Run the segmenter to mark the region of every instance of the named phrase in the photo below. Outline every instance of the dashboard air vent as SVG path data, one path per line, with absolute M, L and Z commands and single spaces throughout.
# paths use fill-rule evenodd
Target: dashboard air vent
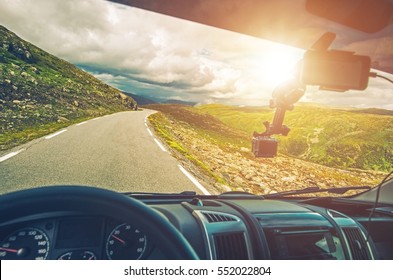
M 216 260 L 244 260 L 248 259 L 247 247 L 245 238 L 244 233 L 229 233 L 231 234 L 226 234 L 214 235 L 214 241 L 216 253 Z
M 204 217 L 208 220 L 209 223 L 222 222 L 236 221 L 236 219 L 228 215 L 221 214 L 215 213 L 203 212 Z
M 328 210 L 328 213 L 334 218 L 347 218 L 347 217 L 340 213 L 336 211 L 332 210 Z
M 343 230 L 346 237 L 348 241 L 351 253 L 354 260 L 365 260 L 369 259 L 368 251 L 366 242 L 359 228 L 351 227 L 344 227 Z

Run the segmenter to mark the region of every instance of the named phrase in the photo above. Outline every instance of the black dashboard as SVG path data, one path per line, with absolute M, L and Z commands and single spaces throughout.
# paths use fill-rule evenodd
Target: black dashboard
M 393 259 L 393 244 L 390 237 L 393 229 L 393 217 L 388 215 L 380 215 L 371 221 L 370 237 L 364 227 L 370 226 L 365 209 L 359 211 L 359 205 L 347 202 L 347 208 L 343 208 L 343 203 L 332 200 L 328 203 L 330 208 L 319 205 L 305 204 L 298 201 L 266 200 L 254 197 L 219 198 L 199 197 L 190 198 L 168 197 L 145 197 L 141 200 L 181 232 L 196 253 L 199 259 L 243 260 L 252 259 L 377 259 Z M 117 219 L 111 215 L 86 213 L 82 211 L 55 211 L 23 216 L 8 221 L 0 225 L 0 259 L 51 259 L 55 260 L 78 259 L 92 260 L 97 259 L 167 259 L 156 238 L 157 232 L 145 232 L 138 223 Z M 346 214 L 333 209 L 349 209 Z

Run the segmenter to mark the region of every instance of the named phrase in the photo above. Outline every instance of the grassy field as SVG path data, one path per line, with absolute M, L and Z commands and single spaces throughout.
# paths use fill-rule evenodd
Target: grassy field
M 156 133 L 172 150 L 172 154 L 196 176 L 205 186 L 214 186 L 218 193 L 230 190 L 245 191 L 260 194 L 265 194 L 293 189 L 299 189 L 308 186 L 317 186 L 321 188 L 364 185 L 375 186 L 385 176 L 384 172 L 354 168 L 345 168 L 336 163 L 334 167 L 314 163 L 309 160 L 294 156 L 289 156 L 282 152 L 275 158 L 255 158 L 251 151 L 251 142 L 253 127 L 250 123 L 254 123 L 255 129 L 260 129 L 259 123 L 263 120 L 272 118 L 272 111 L 261 108 L 239 108 L 220 105 L 210 105 L 193 107 L 178 105 L 151 105 L 147 106 L 160 112 L 152 115 L 148 118 Z M 310 128 L 312 135 L 308 137 L 311 144 L 318 144 L 319 138 L 323 131 L 318 126 L 316 130 Z M 287 148 L 281 143 L 280 150 Z
M 390 111 L 383 112 L 370 110 L 348 110 L 308 105 L 298 105 L 293 111 L 287 112 L 284 123 L 292 129 L 287 137 L 279 136 L 279 152 L 291 156 L 328 166 L 346 169 L 362 169 L 367 170 L 390 171 L 393 167 L 393 116 L 388 114 Z M 272 121 L 274 110 L 260 107 L 237 107 L 214 104 L 194 107 L 159 106 L 159 110 L 189 124 L 204 133 L 225 149 L 226 145 L 231 145 L 251 149 L 251 139 L 253 131 L 263 132 L 262 122 L 266 120 Z

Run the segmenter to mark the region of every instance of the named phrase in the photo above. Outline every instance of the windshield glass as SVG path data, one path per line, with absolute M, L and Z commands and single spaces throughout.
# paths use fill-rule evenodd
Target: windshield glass
M 185 191 L 194 191 L 201 194 L 217 194 L 234 190 L 262 195 L 310 187 L 330 188 L 377 185 L 393 167 L 393 87 L 386 80 L 370 78 L 367 90 L 340 92 L 319 90 L 310 86 L 293 110 L 287 112 L 284 122 L 291 129 L 288 136 L 278 136 L 278 156 L 273 158 L 256 158 L 251 151 L 253 131 L 264 131 L 262 123 L 273 119 L 274 109 L 268 106 L 275 89 L 293 77 L 295 66 L 302 58 L 306 50 L 143 10 L 105 1 L 14 1 L 0 0 L 0 163 L 0 193 L 40 186 L 59 185 L 89 185 L 125 192 L 179 193 Z M 393 80 L 393 74 L 374 70 L 379 74 Z M 340 47 L 350 51 L 352 44 Z M 308 195 L 333 195 L 320 192 Z M 376 50 L 382 46 L 376 43 L 372 46 Z M 356 193 L 351 190 L 344 195 Z

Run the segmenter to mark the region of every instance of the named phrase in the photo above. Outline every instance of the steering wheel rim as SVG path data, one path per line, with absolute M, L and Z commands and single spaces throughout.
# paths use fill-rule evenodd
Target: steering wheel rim
M 93 187 L 79 186 L 50 186 L 18 191 L 0 196 L 0 213 L 8 213 L 0 216 L 0 225 L 19 218 L 39 214 L 51 212 L 62 212 L 66 211 L 87 213 L 89 215 L 101 215 L 118 219 L 127 223 L 135 224 L 149 236 L 161 250 L 164 255 L 169 259 L 188 260 L 199 259 L 193 248 L 179 231 L 161 214 L 140 201 L 113 191 Z

